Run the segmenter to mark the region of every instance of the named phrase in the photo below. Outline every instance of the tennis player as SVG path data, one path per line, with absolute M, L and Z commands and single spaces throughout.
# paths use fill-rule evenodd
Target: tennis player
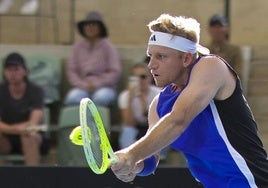
M 268 187 L 268 165 L 267 154 L 259 137 L 256 123 L 242 91 L 239 77 L 226 61 L 219 56 L 211 55 L 207 49 L 199 45 L 200 25 L 194 18 L 174 17 L 163 13 L 159 18 L 149 23 L 149 28 L 152 33 L 149 39 L 147 52 L 151 59 L 148 66 L 158 87 L 165 87 L 161 93 L 151 103 L 148 120 L 150 126 L 145 136 L 127 148 L 116 152 L 119 161 L 110 167 L 119 179 L 125 182 L 133 181 L 136 176 L 146 176 L 154 173 L 158 164 L 158 154 L 161 149 L 168 145 L 179 151 L 183 152 L 187 160 L 189 169 L 194 177 L 206 188 L 258 188 Z

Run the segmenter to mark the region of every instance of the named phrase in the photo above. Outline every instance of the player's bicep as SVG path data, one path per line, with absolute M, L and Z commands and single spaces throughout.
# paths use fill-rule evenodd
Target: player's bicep
M 212 67 L 216 64 L 210 63 L 207 65 L 197 64 L 193 70 L 188 84 L 186 88 L 182 92 L 175 103 L 172 112 L 173 118 L 178 122 L 176 123 L 181 124 L 186 127 L 203 109 L 207 107 L 211 100 L 213 100 L 217 94 L 224 83 L 223 78 L 219 76 L 220 68 Z

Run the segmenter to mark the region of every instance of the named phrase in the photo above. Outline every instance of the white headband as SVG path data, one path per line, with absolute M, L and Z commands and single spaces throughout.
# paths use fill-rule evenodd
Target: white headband
M 192 41 L 183 37 L 177 36 L 166 33 L 154 31 L 151 35 L 148 42 L 148 45 L 156 45 L 163 46 L 177 50 L 184 52 L 189 52 L 193 54 L 197 52 L 199 52 L 202 54 L 206 55 L 210 53 L 209 49 L 208 49 L 204 47 L 199 44 Z

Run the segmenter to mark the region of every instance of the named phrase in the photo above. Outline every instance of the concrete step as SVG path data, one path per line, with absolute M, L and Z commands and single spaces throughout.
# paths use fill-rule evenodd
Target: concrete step
M 262 79 L 260 80 L 268 79 L 268 61 L 266 60 L 255 60 L 257 61 L 253 61 L 250 65 L 250 79 Z
M 247 100 L 252 111 L 255 116 L 262 117 L 268 117 L 268 107 L 267 109 L 268 103 L 268 96 L 258 96 L 260 97 L 253 96 L 249 97 L 251 96 L 247 97 Z
M 248 89 L 247 96 L 268 96 L 268 79 L 250 79 L 248 83 Z

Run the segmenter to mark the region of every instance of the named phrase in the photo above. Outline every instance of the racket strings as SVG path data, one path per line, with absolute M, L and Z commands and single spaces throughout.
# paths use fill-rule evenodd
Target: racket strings
M 99 169 L 100 167 L 101 169 L 103 162 L 103 157 L 102 144 L 100 135 L 102 135 L 102 134 L 98 128 L 96 123 L 100 123 L 99 122 L 95 122 L 93 115 L 94 111 L 92 114 L 88 108 L 87 110 L 87 125 L 89 128 L 90 133 L 89 134 L 91 135 L 90 139 L 90 143 L 92 150 L 95 161 Z

